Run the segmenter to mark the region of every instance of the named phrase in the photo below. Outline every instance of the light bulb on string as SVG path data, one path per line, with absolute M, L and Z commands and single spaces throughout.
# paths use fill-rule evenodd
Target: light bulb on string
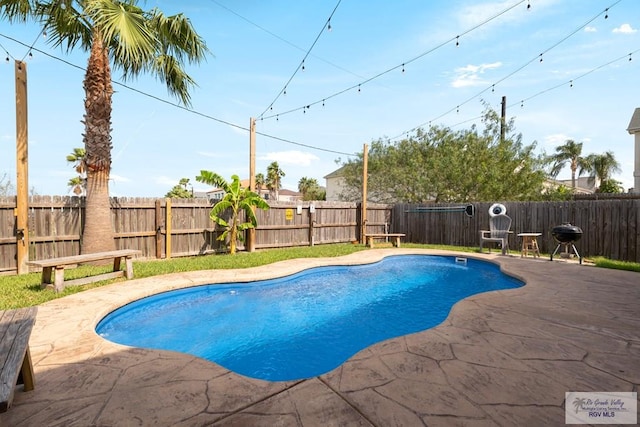
M 492 93 L 496 92 L 495 91 L 495 85 L 492 85 Z
M 543 62 L 543 55 L 542 53 L 538 56 L 540 57 L 539 61 L 540 63 Z
M 632 55 L 630 52 L 628 61 L 632 61 Z
M 570 80 L 570 88 L 573 88 L 573 80 Z
M 33 57 L 33 55 L 31 51 L 28 53 L 29 59 L 32 59 Z
M 286 86 L 283 92 L 283 96 L 284 94 L 286 96 L 287 93 Z
M 605 10 L 605 14 L 604 19 L 608 19 L 608 10 L 610 9 L 606 8 Z
M 359 83 L 358 88 L 358 92 L 360 93 L 361 92 L 361 88 Z
M 302 66 L 301 68 L 303 72 L 305 71 L 305 67 L 304 60 L 302 62 Z
M 332 29 L 331 23 L 329 18 L 327 25 L 327 29 L 330 33 Z
M 279 121 L 279 115 L 276 115 L 276 121 Z
M 6 58 L 6 61 L 7 63 L 10 62 L 10 59 L 8 55 Z
M 525 107 L 524 106 L 524 102 L 522 99 L 521 104 L 521 108 Z
M 325 99 L 323 99 L 322 103 L 322 107 L 326 106 L 325 105 Z
M 457 106 L 456 111 L 456 113 L 459 113 L 459 106 Z
M 402 70 L 401 70 L 403 74 L 405 71 L 405 65 L 403 62 L 402 66 Z
M 527 6 L 527 10 L 530 10 L 531 7 L 530 0 L 528 0 Z
M 456 36 L 456 47 L 460 46 L 459 45 L 459 36 Z
M 47 34 L 46 30 L 43 30 L 42 34 L 43 38 L 47 39 L 45 38 L 47 38 Z

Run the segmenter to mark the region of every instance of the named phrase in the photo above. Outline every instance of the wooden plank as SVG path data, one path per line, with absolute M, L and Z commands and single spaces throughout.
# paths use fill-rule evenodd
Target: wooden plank
M 1 339 L 0 344 L 0 412 L 5 412 L 11 406 L 18 377 L 22 371 L 23 380 L 26 376 L 25 391 L 33 389 L 35 383 L 28 345 L 29 339 L 37 311 L 37 307 L 29 307 L 27 308 L 3 311 L 0 323 Z
M 53 258 L 45 260 L 30 261 L 29 265 L 41 267 L 61 266 L 65 266 L 113 258 L 120 257 L 127 257 L 141 254 L 140 250 L 125 249 L 123 250 L 119 250 L 104 252 L 88 254 L 77 255 L 66 257 Z

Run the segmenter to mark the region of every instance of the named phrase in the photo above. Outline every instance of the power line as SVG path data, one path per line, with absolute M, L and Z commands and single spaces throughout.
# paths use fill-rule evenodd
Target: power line
M 254 22 L 242 15 L 215 0 L 210 0 L 215 4 L 253 26 L 292 47 L 300 51 L 305 52 L 305 49 L 295 44 L 264 27 Z M 316 55 L 310 54 L 309 56 L 313 57 L 335 68 L 352 75 L 360 79 L 366 78 L 353 72 L 330 61 Z
M 304 67 L 304 63 L 306 58 L 307 58 L 322 34 L 326 29 L 330 29 L 330 23 L 331 19 L 339 6 L 342 0 L 338 0 L 336 5 L 314 41 L 308 50 L 300 63 L 284 86 L 275 98 L 269 105 L 258 117 L 258 118 L 262 119 L 265 113 L 271 109 L 273 105 L 279 98 L 282 94 L 286 93 L 286 89 L 299 70 Z
M 181 105 L 167 100 L 132 87 L 120 82 L 111 80 L 113 84 L 127 89 L 152 99 L 182 110 L 219 123 L 245 131 L 250 132 L 249 128 L 226 121 Z M 266 133 L 256 132 L 258 134 L 265 137 L 294 145 L 300 146 L 311 149 L 321 151 L 348 156 L 355 156 L 355 154 L 331 150 L 302 143 L 267 134 Z M 68 61 L 34 47 L 31 47 L 30 49 L 77 69 L 86 72 L 85 68 L 72 63 Z M 24 43 L 12 37 L 0 33 L 0 36 L 24 46 L 29 46 Z
M 519 0 L 518 2 L 506 8 L 494 15 L 459 34 L 414 57 L 399 64 L 383 71 L 359 83 L 344 89 L 321 99 L 287 111 L 263 117 L 264 112 L 260 115 L 260 119 L 264 120 L 292 113 L 297 111 L 309 109 L 312 106 L 319 104 L 324 105 L 326 101 L 350 91 L 356 89 L 360 90 L 362 86 L 389 73 L 399 69 L 404 69 L 405 66 L 414 62 L 454 41 L 459 44 L 459 37 L 466 35 L 503 15 L 523 3 L 528 0 Z
M 632 55 L 639 53 L 640 49 L 638 49 L 626 54 L 625 54 L 598 66 L 572 79 L 542 90 L 521 100 L 508 105 L 508 108 L 514 107 L 519 105 L 523 106 L 525 102 L 552 91 L 567 85 L 572 87 L 575 82 L 599 70 L 622 60 L 631 61 Z M 451 125 L 452 128 L 481 119 L 484 116 L 480 115 Z M 423 126 L 419 126 L 387 140 L 392 141 L 409 134 L 409 133 L 414 131 Z
M 608 11 L 623 0 L 618 0 L 579 26 L 564 37 L 516 69 L 479 92 L 441 114 L 406 131 L 390 139 L 396 139 L 417 129 L 429 123 L 431 123 L 455 111 L 458 111 L 461 106 L 465 105 L 478 97 L 490 89 L 494 90 L 496 85 L 505 81 L 519 72 L 535 61 L 539 61 L 542 62 L 544 55 L 574 35 L 579 31 L 588 25 L 600 16 L 604 14 L 606 19 L 608 16 Z

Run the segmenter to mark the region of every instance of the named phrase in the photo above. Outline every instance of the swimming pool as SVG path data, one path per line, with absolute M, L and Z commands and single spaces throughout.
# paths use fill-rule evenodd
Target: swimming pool
M 522 282 L 504 274 L 492 263 L 465 258 L 461 263 L 454 257 L 423 255 L 400 255 L 388 257 L 374 264 L 312 268 L 287 277 L 255 282 L 205 285 L 162 293 L 133 302 L 114 311 L 101 320 L 95 331 L 104 338 L 117 343 L 131 346 L 179 351 L 204 358 L 242 375 L 273 381 L 293 380 L 313 377 L 330 371 L 361 350 L 377 342 L 434 327 L 443 321 L 456 302 L 473 294 L 522 286 Z

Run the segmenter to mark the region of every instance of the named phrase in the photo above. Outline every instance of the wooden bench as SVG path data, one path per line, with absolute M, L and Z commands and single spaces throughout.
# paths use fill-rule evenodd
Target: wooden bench
M 27 262 L 28 265 L 42 268 L 42 279 L 41 284 L 42 288 L 54 289 L 57 292 L 61 292 L 66 285 L 81 285 L 94 282 L 123 276 L 129 279 L 133 278 L 133 265 L 132 260 L 135 255 L 141 254 L 141 250 L 134 250 L 126 249 L 112 251 L 53 258 L 45 260 L 31 261 Z M 65 267 L 74 266 L 78 264 L 106 260 L 113 259 L 113 272 L 106 273 L 83 278 L 65 281 L 64 278 L 64 271 Z M 125 259 L 126 265 L 124 272 L 120 270 L 121 262 L 123 257 Z
M 28 343 L 37 312 L 37 307 L 0 311 L 0 412 L 6 412 L 12 403 L 15 389 L 18 384 L 23 384 L 23 391 L 33 390 L 35 386 L 35 379 Z
M 365 234 L 367 244 L 370 248 L 374 248 L 374 239 L 385 239 L 391 238 L 393 243 L 395 247 L 400 247 L 400 241 L 401 237 L 405 237 L 405 234 L 399 233 L 376 233 L 372 234 Z

